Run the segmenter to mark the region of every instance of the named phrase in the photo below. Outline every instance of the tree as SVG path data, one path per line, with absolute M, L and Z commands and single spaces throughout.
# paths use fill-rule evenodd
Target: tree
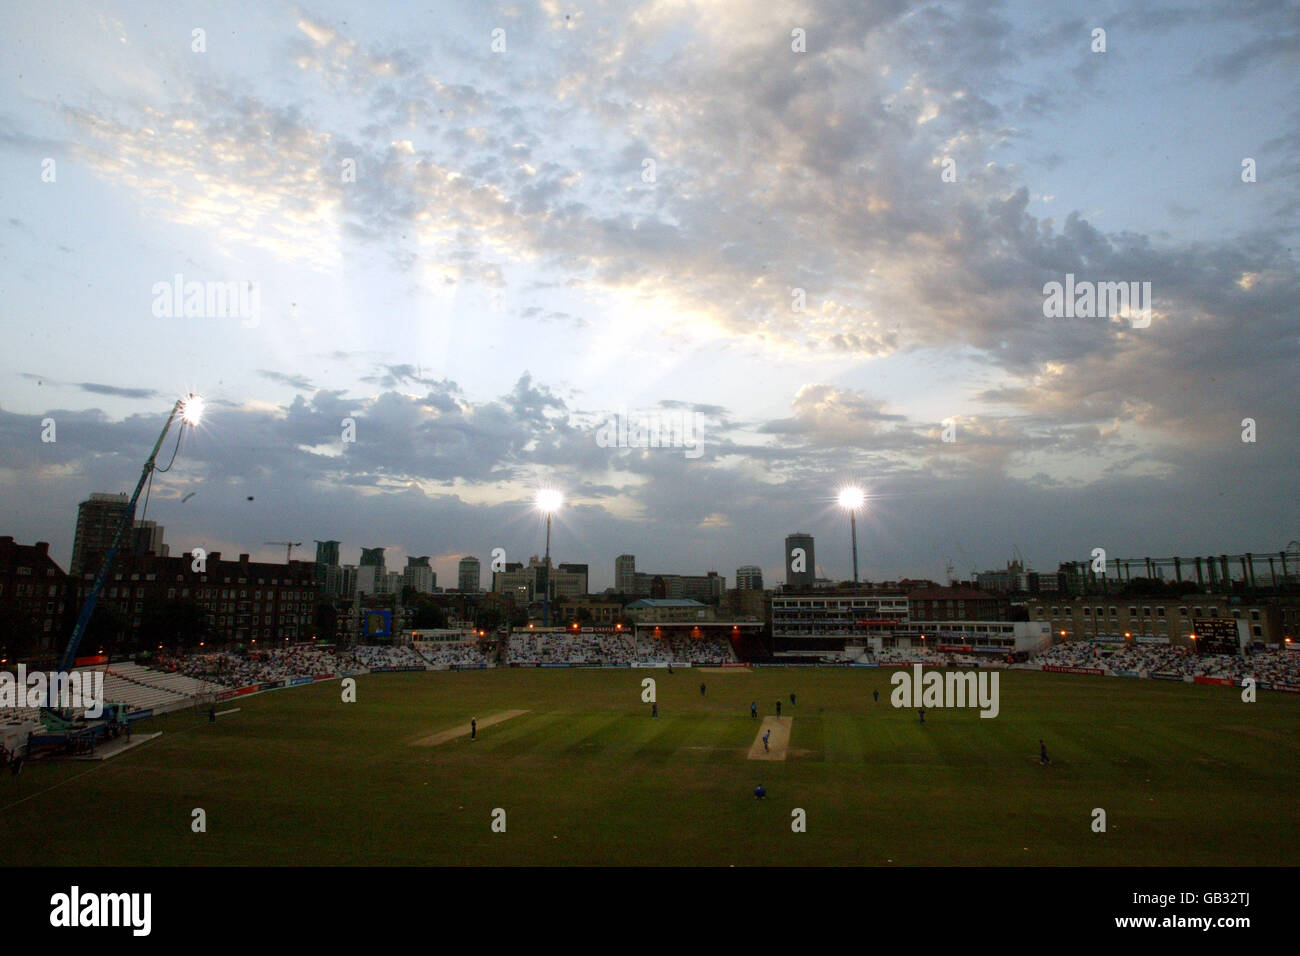
M 338 610 L 332 601 L 321 600 L 315 605 L 313 624 L 316 636 L 330 643 L 335 639 L 338 625 Z
M 443 609 L 428 601 L 421 601 L 417 606 L 411 618 L 411 627 L 418 629 L 423 628 L 438 629 L 447 627 L 447 618 Z
M 498 608 L 479 608 L 475 622 L 476 628 L 489 632 L 497 630 L 503 624 L 504 616 Z
M 128 620 L 125 612 L 114 604 L 100 600 L 96 605 L 85 630 L 78 650 L 78 654 L 95 653 L 101 649 L 107 654 L 123 653 L 129 650 L 128 637 Z

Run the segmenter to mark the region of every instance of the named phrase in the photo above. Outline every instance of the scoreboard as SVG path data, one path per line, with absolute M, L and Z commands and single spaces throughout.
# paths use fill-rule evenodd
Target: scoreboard
M 368 610 L 364 611 L 363 632 L 363 637 L 386 637 L 391 636 L 391 610 Z
M 1238 621 L 1234 618 L 1193 618 L 1193 632 L 1196 636 L 1197 654 L 1220 654 L 1237 655 L 1241 654 L 1241 643 L 1238 630 Z

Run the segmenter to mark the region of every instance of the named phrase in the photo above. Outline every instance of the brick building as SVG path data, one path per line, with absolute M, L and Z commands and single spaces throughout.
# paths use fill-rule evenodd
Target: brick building
M 910 620 L 918 622 L 934 622 L 972 620 L 987 621 L 1004 621 L 1009 619 L 1010 599 L 1004 595 L 996 595 L 971 587 L 954 586 L 950 587 L 930 587 L 911 590 L 907 593 Z
M 70 577 L 49 557 L 47 542 L 38 542 L 34 545 L 17 545 L 11 536 L 0 537 L 0 657 L 7 652 L 27 658 L 48 656 L 59 652 L 76 617 Z
M 202 571 L 194 571 L 192 556 L 168 557 L 126 554 L 118 556 L 99 601 L 118 609 L 125 619 L 127 639 L 137 636 L 148 607 L 175 603 L 197 605 L 206 623 L 207 639 L 215 643 L 266 641 L 297 641 L 311 639 L 315 603 L 314 562 L 292 561 L 288 563 L 250 562 L 248 554 L 241 554 L 237 561 L 223 560 L 220 552 L 209 553 Z M 78 606 L 92 587 L 94 575 L 88 572 L 76 580 Z

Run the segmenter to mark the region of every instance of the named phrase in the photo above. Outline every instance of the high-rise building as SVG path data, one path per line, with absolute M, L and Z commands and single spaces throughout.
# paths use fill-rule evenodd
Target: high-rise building
M 623 554 L 615 558 L 615 589 L 624 594 L 631 595 L 635 593 L 636 583 L 635 556 L 630 554 Z
M 335 540 L 316 540 L 316 563 L 325 566 L 338 566 L 340 558 L 340 542 Z
M 557 597 L 576 598 L 585 597 L 588 593 L 589 566 L 585 563 L 560 563 L 554 575 L 554 589 L 552 593 Z
M 407 565 L 402 574 L 402 586 L 409 586 L 419 593 L 433 593 L 436 583 L 436 573 L 430 568 L 428 555 L 419 557 L 408 557 Z
M 92 493 L 88 499 L 79 504 L 70 571 L 72 575 L 98 571 L 115 535 L 119 522 L 129 503 L 129 497 L 125 494 Z M 133 542 L 124 535 L 123 545 L 129 550 Z
M 1027 583 L 1023 565 L 1017 561 L 1012 561 L 1007 563 L 1005 570 L 992 570 L 979 573 L 976 579 L 979 588 L 986 591 L 1003 592 L 1021 592 L 1026 590 Z
M 355 589 L 355 566 L 344 567 L 337 565 L 324 565 L 318 564 L 313 567 L 316 572 L 313 578 L 319 592 L 325 595 L 335 597 L 350 597 Z M 352 579 L 351 588 L 348 587 L 348 571 L 352 572 Z
M 339 568 L 339 542 L 335 540 L 316 540 L 316 558 L 313 576 L 318 592 L 329 595 L 342 596 L 343 576 Z
M 356 593 L 364 595 L 379 594 L 386 585 L 386 581 L 382 566 L 371 564 L 362 564 L 356 570 Z
M 534 554 L 527 567 L 519 563 L 507 563 L 503 572 L 493 572 L 493 592 L 517 594 L 524 601 L 543 601 L 546 582 L 549 576 L 552 602 L 560 598 L 577 598 L 587 594 L 588 576 L 588 564 L 563 564 L 551 569 L 548 577 L 545 561 Z
M 736 574 L 736 589 L 741 590 L 763 590 L 762 571 L 759 566 L 749 565 L 738 568 Z
M 458 590 L 463 593 L 478 593 L 481 585 L 481 566 L 478 558 L 471 556 L 465 556 L 458 562 Z
M 360 594 L 379 594 L 388 593 L 388 580 L 384 557 L 384 548 L 362 548 L 360 562 L 357 572 L 356 592 Z
M 813 535 L 806 533 L 795 533 L 786 536 L 784 561 L 786 573 L 786 587 L 792 589 L 810 589 L 814 587 L 816 571 Z
M 168 546 L 164 542 L 164 527 L 151 520 L 137 521 L 131 530 L 129 541 L 124 542 L 124 548 L 136 554 L 168 557 Z
M 640 572 L 635 573 L 633 587 L 627 593 L 631 595 L 644 595 L 656 599 L 678 600 L 683 599 L 695 600 L 708 604 L 720 599 L 725 589 L 725 579 L 714 570 L 703 575 L 660 574 Z
M 720 599 L 725 590 L 725 577 L 720 575 L 715 571 L 711 571 L 703 575 L 685 575 L 681 576 L 683 598 L 695 600 L 705 603 L 712 603 Z

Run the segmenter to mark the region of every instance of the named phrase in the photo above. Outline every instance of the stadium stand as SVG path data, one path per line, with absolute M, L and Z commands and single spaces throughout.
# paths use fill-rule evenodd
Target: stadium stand
M 151 669 L 140 665 L 128 663 L 113 663 L 108 666 L 107 673 L 114 675 L 144 686 L 171 691 L 189 697 L 196 697 L 213 693 L 222 689 L 220 685 L 181 674 Z
M 103 693 L 105 702 L 126 704 L 128 711 L 149 710 L 167 711 L 180 708 L 192 702 L 188 695 L 171 690 L 146 684 L 127 676 L 106 670 L 103 675 Z
M 472 642 L 422 643 L 416 644 L 416 650 L 427 663 L 438 670 L 453 667 L 472 667 L 495 666 L 495 651 L 485 650 L 479 644 Z
M 353 654 L 364 666 L 371 669 L 386 668 L 425 668 L 429 663 L 411 647 L 403 646 L 376 646 L 365 645 L 354 648 Z

